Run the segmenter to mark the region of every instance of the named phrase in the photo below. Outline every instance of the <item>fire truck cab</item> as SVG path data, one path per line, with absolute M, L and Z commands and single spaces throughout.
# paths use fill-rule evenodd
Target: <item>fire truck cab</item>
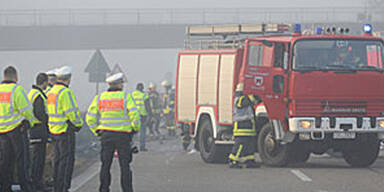
M 284 166 L 290 163 L 305 162 L 311 153 L 322 154 L 329 150 L 340 151 L 348 164 L 360 167 L 372 165 L 378 156 L 381 141 L 384 137 L 384 94 L 383 39 L 372 36 L 372 25 L 364 25 L 364 34 L 350 35 L 347 28 L 323 28 L 302 32 L 300 24 L 291 25 L 275 24 L 249 24 L 245 25 L 195 26 L 187 27 L 186 47 L 178 54 L 175 115 L 176 121 L 182 126 L 189 126 L 191 135 L 204 161 L 209 163 L 226 161 L 233 143 L 232 128 L 232 115 L 235 86 L 240 83 L 244 83 L 244 93 L 258 96 L 263 101 L 255 109 L 258 135 L 255 139 L 260 157 L 265 164 L 272 166 Z

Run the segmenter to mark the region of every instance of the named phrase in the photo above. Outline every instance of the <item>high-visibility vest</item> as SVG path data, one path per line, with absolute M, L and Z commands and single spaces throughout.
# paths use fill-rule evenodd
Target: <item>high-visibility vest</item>
M 40 90 L 33 88 L 32 88 L 30 92 L 28 94 L 28 98 L 31 104 L 33 105 L 33 104 L 38 96 L 40 96 L 43 100 L 44 104 L 44 108 L 46 112 L 47 110 L 47 101 L 46 99 L 40 91 Z M 42 122 L 36 118 L 33 121 L 34 124 L 39 124 Z
M 124 132 L 129 133 L 133 131 L 131 130 L 138 131 L 140 128 L 140 112 L 137 108 L 135 102 L 130 94 L 126 93 L 122 91 L 106 91 L 100 95 L 95 97 L 92 102 L 88 110 L 86 117 L 86 121 L 88 125 L 92 132 L 96 134 L 100 131 L 107 131 Z
M 256 101 L 253 96 L 241 95 L 243 96 L 236 97 L 235 99 L 234 106 L 233 119 L 234 123 L 233 134 L 235 136 L 256 136 L 255 113 L 253 108 L 253 104 L 256 104 Z M 248 99 L 250 103 L 250 105 L 246 106 L 242 106 L 242 102 L 246 99 Z
M 68 127 L 67 121 L 69 120 L 74 126 L 79 127 L 83 126 L 83 122 L 80 116 L 80 112 L 75 98 L 72 90 L 68 88 L 61 84 L 55 84 L 52 88 L 47 95 L 47 108 L 49 119 L 48 124 L 50 133 L 57 135 L 61 134 L 66 132 Z
M 132 92 L 132 96 L 135 102 L 137 107 L 140 112 L 140 114 L 144 116 L 148 114 L 146 109 L 145 106 L 145 100 L 149 99 L 148 98 L 148 95 L 145 93 L 138 90 L 136 90 Z
M 29 102 L 28 98 L 23 87 L 18 85 L 14 83 L 2 83 L 0 86 L 0 133 L 5 133 L 13 131 L 24 119 L 31 121 L 33 121 L 34 117 L 31 110 L 31 106 Z

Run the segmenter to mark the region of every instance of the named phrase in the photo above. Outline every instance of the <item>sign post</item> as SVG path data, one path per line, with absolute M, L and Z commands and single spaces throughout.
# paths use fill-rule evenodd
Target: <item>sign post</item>
M 85 72 L 89 73 L 89 82 L 94 83 L 96 83 L 96 96 L 99 92 L 99 83 L 101 82 L 105 82 L 106 77 L 107 73 L 108 73 L 111 71 L 105 59 L 100 50 L 96 50 L 96 51 L 93 55 L 86 68 L 85 67 Z

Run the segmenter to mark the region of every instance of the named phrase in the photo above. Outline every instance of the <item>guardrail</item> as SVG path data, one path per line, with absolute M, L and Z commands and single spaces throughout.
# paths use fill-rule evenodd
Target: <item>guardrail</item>
M 382 19 L 377 13 L 367 12 L 367 8 L 357 7 L 329 8 L 328 7 L 316 8 L 307 8 L 231 8 L 209 9 L 72 9 L 50 10 L 0 10 L 0 26 L 36 26 L 57 25 L 61 26 L 66 25 L 133 25 L 156 24 L 203 24 L 238 23 L 285 22 L 305 22 L 310 23 L 315 22 L 320 23 L 343 22 L 362 22 L 366 20 L 374 21 Z

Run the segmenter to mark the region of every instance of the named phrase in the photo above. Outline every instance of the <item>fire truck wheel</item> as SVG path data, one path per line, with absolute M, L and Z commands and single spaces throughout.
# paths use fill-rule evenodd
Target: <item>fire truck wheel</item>
M 293 152 L 291 158 L 291 162 L 289 162 L 293 164 L 300 163 L 305 163 L 309 158 L 311 153 L 307 151 L 300 150 L 296 150 L 298 151 Z
M 373 134 L 371 135 L 365 135 L 366 137 L 361 138 L 360 142 L 356 142 L 356 143 L 353 148 L 348 149 L 343 151 L 343 156 L 346 162 L 353 167 L 367 167 L 373 164 L 377 158 L 379 154 L 380 146 L 380 142 L 377 137 L 377 136 Z
M 213 132 L 212 128 L 211 121 L 209 118 L 205 118 L 202 123 L 200 127 L 199 134 L 199 145 L 201 158 L 206 162 L 209 163 L 224 163 L 228 162 L 228 155 L 230 152 L 230 148 L 226 148 L 225 146 L 221 146 L 214 143 Z
M 271 166 L 281 167 L 287 165 L 291 161 L 290 154 L 291 147 L 288 143 L 284 145 L 279 142 L 275 140 L 272 127 L 270 123 L 266 123 L 263 127 L 260 132 L 258 138 L 258 150 L 260 157 L 265 164 Z

